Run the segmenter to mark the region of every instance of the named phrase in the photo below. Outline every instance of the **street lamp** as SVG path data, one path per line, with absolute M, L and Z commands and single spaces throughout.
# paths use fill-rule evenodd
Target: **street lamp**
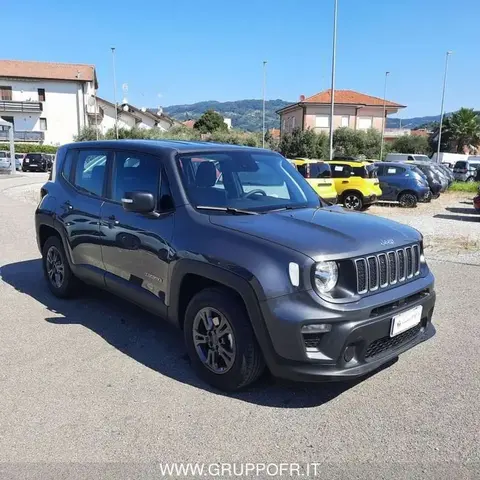
M 451 51 L 447 51 L 446 54 L 445 65 L 443 85 L 442 97 L 441 106 L 441 111 L 439 129 L 438 137 L 437 156 L 437 160 L 436 158 L 437 164 L 440 160 L 441 140 L 443 123 L 444 113 L 444 106 L 446 86 L 449 56 L 453 53 Z
M 385 129 L 386 117 L 386 99 L 387 81 L 388 75 L 391 73 L 387 71 L 386 73 L 385 71 L 384 93 L 383 100 L 383 107 L 382 128 L 381 145 L 380 156 L 380 160 L 381 162 L 383 158 L 384 140 Z
M 265 148 L 265 133 L 266 135 L 265 119 L 266 91 L 266 67 L 267 61 L 263 61 L 263 103 L 262 110 L 263 108 L 262 115 L 262 148 Z
M 334 0 L 334 12 L 333 35 L 332 58 L 331 90 L 330 122 L 329 150 L 329 159 L 332 160 L 333 158 L 333 141 L 334 119 L 335 88 L 335 79 L 336 57 L 336 46 L 337 26 L 337 22 L 338 0 Z
M 118 139 L 118 111 L 116 97 L 116 89 L 117 91 L 116 80 L 115 59 L 115 47 L 111 47 L 112 54 L 113 76 L 114 97 L 115 111 L 115 134 L 117 141 Z

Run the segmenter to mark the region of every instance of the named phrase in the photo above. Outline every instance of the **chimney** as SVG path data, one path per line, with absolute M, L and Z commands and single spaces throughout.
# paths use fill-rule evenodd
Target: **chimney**
M 300 95 L 299 100 L 300 102 L 304 102 L 305 100 L 305 95 L 301 94 L 303 95 Z

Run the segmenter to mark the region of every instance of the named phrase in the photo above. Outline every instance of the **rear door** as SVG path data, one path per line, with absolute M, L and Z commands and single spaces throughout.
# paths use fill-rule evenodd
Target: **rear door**
M 110 154 L 107 150 L 80 149 L 78 150 L 69 150 L 66 157 L 61 181 L 65 183 L 65 196 L 59 200 L 59 210 L 56 219 L 64 229 L 72 261 L 78 268 L 78 275 L 97 282 L 103 282 L 104 268 L 101 251 L 100 216 L 101 209 L 104 199 L 107 160 Z
M 170 245 L 173 236 L 174 218 L 173 208 L 169 208 L 166 202 L 171 196 L 169 183 L 163 168 L 161 159 L 153 155 L 129 151 L 116 150 L 113 158 L 107 199 L 101 208 L 101 217 L 102 255 L 106 270 L 105 285 L 118 294 L 131 300 L 163 316 L 166 312 L 165 295 L 167 287 L 168 271 L 172 251 Z M 150 214 L 141 214 L 125 211 L 121 203 L 126 192 L 145 191 L 152 193 L 157 198 L 157 211 Z

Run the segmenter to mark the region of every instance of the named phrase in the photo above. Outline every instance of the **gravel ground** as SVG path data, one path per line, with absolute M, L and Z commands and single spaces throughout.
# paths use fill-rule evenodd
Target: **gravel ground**
M 267 376 L 247 391 L 225 396 L 197 380 L 186 361 L 181 335 L 155 318 L 111 295 L 87 289 L 78 300 L 66 301 L 53 298 L 43 282 L 33 223 L 34 205 L 30 195 L 38 186 L 18 188 L 22 183 L 39 181 L 32 177 L 0 180 L 0 398 L 0 478 L 162 478 L 158 462 L 270 462 L 319 463 L 317 477 L 328 479 L 469 479 L 480 478 L 480 414 L 478 403 L 480 388 L 480 338 L 476 329 L 478 266 L 430 261 L 436 277 L 438 299 L 434 319 L 438 334 L 431 340 L 402 355 L 398 362 L 362 381 L 350 384 L 301 385 L 275 381 Z M 453 220 L 453 231 L 462 224 Z M 411 219 L 415 212 L 401 213 Z M 12 199 L 17 201 L 12 216 Z

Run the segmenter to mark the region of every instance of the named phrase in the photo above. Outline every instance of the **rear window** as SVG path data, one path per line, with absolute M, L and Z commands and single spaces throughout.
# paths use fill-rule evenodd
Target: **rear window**
M 466 169 L 467 167 L 467 162 L 465 161 L 457 161 L 455 164 L 454 168 L 462 169 Z
M 27 157 L 28 159 L 35 160 L 42 160 L 42 154 L 28 154 Z
M 4 152 L 0 152 L 0 158 L 6 158 L 6 153 Z
M 362 167 L 352 167 L 353 172 L 352 174 L 353 176 L 357 176 L 363 178 L 370 178 L 366 167 L 364 166 L 360 166 Z

